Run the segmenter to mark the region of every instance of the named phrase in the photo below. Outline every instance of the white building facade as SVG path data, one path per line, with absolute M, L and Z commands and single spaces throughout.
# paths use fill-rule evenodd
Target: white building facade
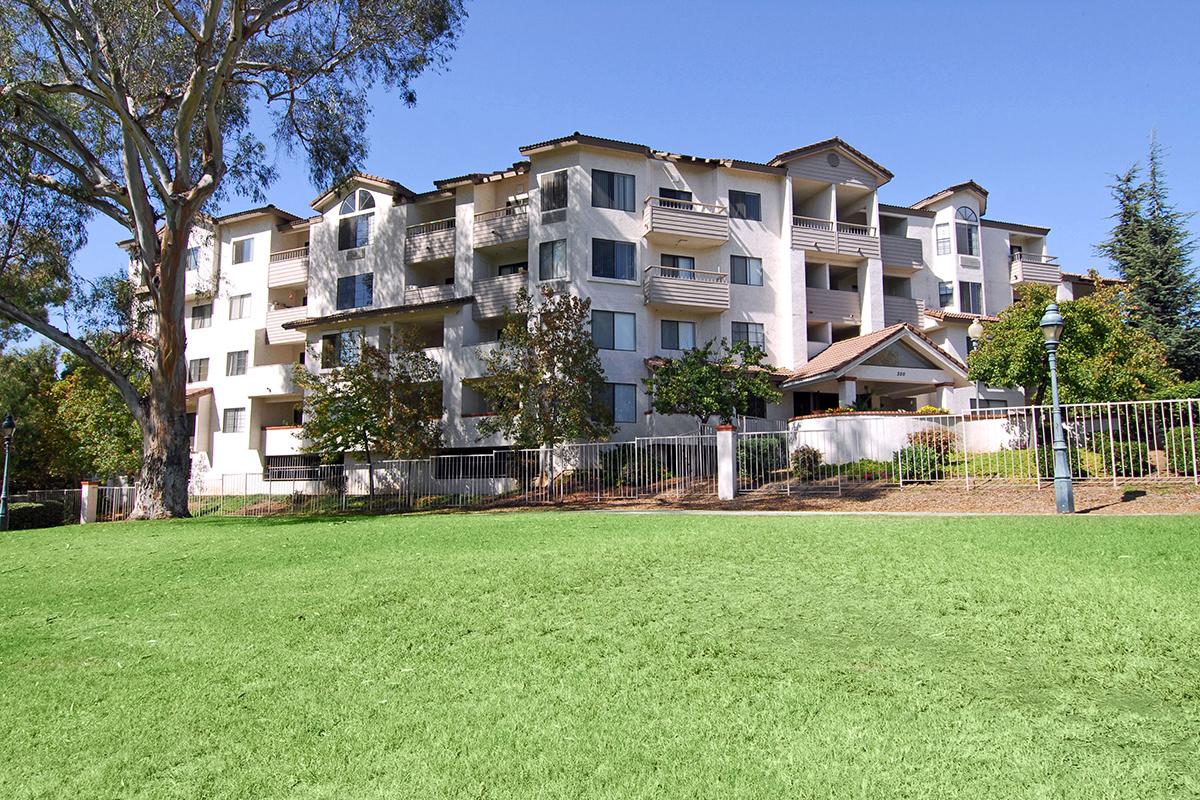
M 899 410 L 935 405 L 958 411 L 1022 402 L 1020 393 L 976 387 L 966 380 L 967 327 L 975 317 L 999 314 L 1027 282 L 1054 285 L 1063 299 L 1092 289 L 1086 277 L 1064 273 L 1047 249 L 1048 228 L 988 220 L 986 189 L 968 180 L 909 206 L 884 204 L 877 195 L 893 174 L 838 138 L 779 154 L 766 163 L 679 155 L 580 133 L 520 148 L 524 159 L 503 170 L 442 180 L 431 191 L 415 192 L 397 182 L 359 173 L 343 179 L 311 203 L 316 215 L 301 218 L 271 205 L 218 218 L 193 236 L 188 283 L 188 408 L 194 428 L 194 470 L 198 475 L 248 473 L 301 465 L 300 395 L 293 370 L 332 368 L 363 339 L 382 346 L 400 333 L 417 336 L 441 367 L 444 439 L 450 453 L 505 447 L 503 440 L 478 436 L 478 420 L 489 412 L 477 390 L 486 357 L 521 286 L 534 293 L 544 284 L 592 300 L 593 325 L 620 439 L 694 431 L 695 420 L 652 414 L 642 383 L 655 357 L 671 357 L 709 340 L 744 340 L 760 346 L 776 369 L 782 400 L 744 413 L 777 422 L 836 406 Z

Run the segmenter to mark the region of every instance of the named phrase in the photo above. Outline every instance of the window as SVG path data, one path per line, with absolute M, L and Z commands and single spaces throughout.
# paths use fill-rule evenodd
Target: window
M 740 219 L 761 221 L 761 195 L 757 193 L 746 192 L 738 190 L 729 190 L 729 214 L 732 219 Z
M 539 280 L 549 280 L 567 277 L 566 260 L 566 239 L 540 243 L 539 252 Z
M 936 249 L 937 255 L 947 255 L 951 253 L 949 225 L 948 223 L 936 224 Z
M 605 208 L 628 211 L 635 211 L 635 180 L 633 175 L 599 170 L 592 170 L 592 206 L 599 208 Z
M 236 320 L 243 319 L 250 316 L 251 302 L 251 294 L 242 294 L 230 298 L 229 305 L 229 320 Z
M 354 275 L 338 278 L 336 305 L 337 310 L 342 310 L 370 306 L 373 302 L 373 273 L 363 273 Z
M 959 288 L 960 300 L 959 298 L 960 311 L 967 313 L 978 314 L 982 313 L 982 283 L 959 281 Z
M 593 239 L 593 252 L 592 275 L 596 277 L 600 277 L 624 280 L 636 280 L 636 270 L 635 259 L 636 249 L 633 243 L 599 239 Z
M 599 394 L 598 401 L 599 405 L 608 411 L 613 421 L 619 423 L 631 423 L 636 421 L 637 404 L 636 399 L 636 388 L 635 384 L 611 383 L 605 383 Z
M 661 207 L 688 210 L 692 210 L 692 192 L 685 190 L 680 190 L 664 187 L 660 187 L 659 196 L 662 200 Z
M 543 212 L 566 209 L 568 204 L 568 170 L 561 170 L 556 172 L 540 176 L 541 208 Z
M 197 271 L 199 266 L 200 247 L 190 247 L 186 250 L 185 257 L 185 268 L 187 272 L 192 272 Z
M 500 265 L 498 268 L 498 275 L 502 276 L 520 274 L 525 274 L 528 270 L 528 266 L 527 262 L 521 262 L 512 264 Z
M 744 342 L 757 349 L 765 352 L 765 336 L 764 327 L 762 323 L 740 322 L 734 321 L 732 325 L 731 336 L 733 343 Z
M 369 244 L 371 224 L 375 202 L 373 195 L 365 189 L 360 189 L 344 198 L 339 210 L 340 218 L 338 232 L 338 251 L 363 247 Z
M 957 248 L 959 255 L 979 255 L 978 234 L 978 218 L 973 209 L 966 207 L 957 208 L 956 217 L 960 220 L 956 225 Z
M 661 345 L 663 350 L 690 350 L 695 348 L 695 323 L 683 321 L 661 320 Z
M 202 329 L 211 327 L 212 313 L 212 304 L 194 305 L 191 311 L 191 330 Z
M 629 351 L 636 350 L 636 337 L 635 314 L 629 313 L 606 311 L 592 311 L 592 323 L 593 341 L 599 349 Z
M 198 382 L 203 382 L 207 380 L 208 374 L 209 359 L 204 358 L 192 359 L 188 361 L 188 374 L 187 381 L 191 383 Z
M 244 238 L 233 242 L 233 264 L 240 264 L 250 262 L 253 258 L 253 238 Z
M 1008 408 L 1008 401 L 1002 399 L 972 398 L 970 401 L 970 407 L 973 409 L 983 409 L 1004 408 Z
M 953 301 L 953 287 L 951 282 L 945 281 L 939 281 L 938 285 L 939 299 L 940 307 L 945 308 L 951 305 Z
M 735 255 L 731 257 L 731 283 L 758 286 L 763 286 L 763 272 L 761 259 Z
M 227 353 L 226 376 L 240 376 L 246 374 L 248 351 L 234 351 Z
M 347 330 L 322 336 L 321 345 L 321 369 L 330 369 L 349 365 L 357 362 L 361 349 L 361 341 L 362 333 L 358 330 Z
M 662 273 L 663 277 L 671 277 L 691 280 L 695 278 L 695 261 L 693 257 L 663 254 L 661 258 Z
M 222 430 L 226 433 L 240 433 L 246 431 L 246 410 L 243 406 L 236 408 L 226 408 L 223 413 L 223 421 Z
M 766 401 L 760 397 L 753 396 L 746 398 L 746 408 L 741 412 L 744 416 L 758 418 L 766 418 Z

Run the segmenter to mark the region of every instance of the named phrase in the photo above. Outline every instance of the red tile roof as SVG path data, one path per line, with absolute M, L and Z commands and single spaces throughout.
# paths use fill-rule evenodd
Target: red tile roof
M 926 343 L 952 366 L 965 373 L 967 368 L 956 358 L 943 350 L 931 339 L 908 323 L 898 323 L 877 331 L 834 343 L 788 377 L 785 383 L 807 380 L 824 375 L 832 377 L 838 372 L 876 348 L 903 337 L 905 333 L 913 335 Z

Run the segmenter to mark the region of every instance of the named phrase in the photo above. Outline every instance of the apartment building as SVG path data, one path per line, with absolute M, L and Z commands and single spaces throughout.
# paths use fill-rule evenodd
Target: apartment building
M 270 205 L 221 217 L 196 231 L 188 259 L 188 411 L 194 415 L 196 473 L 245 473 L 299 463 L 300 400 L 292 370 L 334 368 L 364 340 L 381 346 L 402 331 L 418 337 L 441 367 L 446 447 L 454 452 L 504 447 L 505 441 L 479 437 L 478 422 L 488 411 L 477 386 L 485 378 L 484 359 L 521 287 L 534 292 L 543 284 L 592 299 L 593 331 L 608 382 L 606 393 L 621 438 L 691 431 L 694 420 L 652 414 L 641 383 L 655 361 L 711 339 L 745 340 L 762 348 L 776 369 L 782 400 L 744 413 L 777 421 L 840 405 L 899 410 L 930 404 L 956 410 L 1021 403 L 1020 393 L 974 386 L 966 379 L 967 327 L 976 317 L 996 315 L 1027 283 L 1053 284 L 1064 299 L 1092 289 L 1085 276 L 1064 272 L 1047 248 L 1048 228 L 988 219 L 986 189 L 972 181 L 948 187 L 908 206 L 882 203 L 879 194 L 893 176 L 888 169 L 837 137 L 782 153 L 765 162 L 681 155 L 637 144 L 576 133 L 519 148 L 523 159 L 502 170 L 446 178 L 420 193 L 392 180 L 355 172 L 312 201 L 313 216 L 298 216 Z

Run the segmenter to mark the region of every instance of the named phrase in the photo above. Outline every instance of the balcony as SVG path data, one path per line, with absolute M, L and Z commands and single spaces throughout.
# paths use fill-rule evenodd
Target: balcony
M 529 235 L 529 206 L 527 202 L 512 206 L 478 213 L 474 217 L 474 247 L 483 248 L 527 239 Z
M 456 221 L 453 217 L 409 226 L 406 230 L 406 260 L 410 263 L 417 263 L 455 258 L 455 237 Z
M 264 456 L 278 456 L 299 455 L 303 453 L 302 426 L 269 426 L 262 429 L 262 452 Z
M 810 321 L 850 324 L 861 324 L 861 298 L 859 292 L 814 288 L 806 288 L 808 317 Z
M 798 216 L 793 216 L 792 248 L 827 255 L 842 255 L 857 258 L 880 258 L 880 241 L 875 228 L 856 224 L 837 222 L 831 220 Z
M 916 299 L 884 295 L 884 325 L 891 325 L 902 322 L 908 323 L 920 329 L 923 323 L 924 307 L 924 302 Z
M 267 343 L 271 345 L 303 343 L 306 341 L 306 335 L 301 331 L 286 329 L 282 327 L 285 323 L 293 322 L 307 317 L 307 305 L 286 308 L 276 308 L 268 310 L 266 332 Z
M 729 226 L 728 209 L 724 206 L 655 197 L 647 197 L 644 209 L 645 236 L 652 241 L 674 246 L 703 247 L 716 247 L 729 240 Z
M 676 310 L 706 313 L 720 313 L 730 308 L 730 292 L 727 274 L 717 272 L 656 266 L 650 266 L 643 271 L 643 292 L 645 305 L 667 310 Z
M 291 396 L 298 396 L 302 393 L 295 381 L 294 371 L 296 366 L 293 362 L 284 364 L 271 364 L 253 367 L 246 372 L 247 397 L 266 397 L 281 399 Z
M 404 305 L 420 305 L 448 301 L 454 299 L 456 295 L 454 284 L 445 284 L 441 285 L 419 286 L 407 286 L 404 293 Z
M 285 287 L 303 285 L 308 282 L 309 250 L 308 245 L 300 248 L 295 248 L 271 253 L 269 258 L 267 282 L 269 288 Z
M 914 270 L 922 268 L 924 264 L 921 240 L 902 236 L 884 234 L 880 238 L 880 246 L 881 256 L 884 266 Z
M 492 278 L 476 280 L 474 284 L 473 293 L 475 300 L 473 315 L 475 319 L 485 319 L 504 316 L 506 310 L 514 310 L 520 288 L 525 286 L 528 278 L 524 272 Z
M 1035 283 L 1057 285 L 1061 282 L 1061 269 L 1056 257 L 1023 253 L 1015 253 L 1012 259 L 1010 269 L 1010 283 L 1014 285 L 1024 283 Z

